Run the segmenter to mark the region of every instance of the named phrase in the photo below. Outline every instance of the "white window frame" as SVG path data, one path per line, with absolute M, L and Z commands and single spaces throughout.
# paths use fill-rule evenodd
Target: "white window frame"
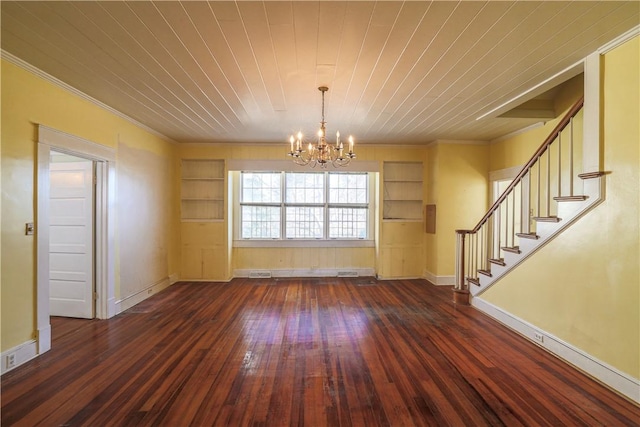
M 233 247 L 371 247 L 375 246 L 374 237 L 375 209 L 375 173 L 360 171 L 312 171 L 312 173 L 323 173 L 325 197 L 323 204 L 311 204 L 315 206 L 322 206 L 325 212 L 324 219 L 324 237 L 320 239 L 288 238 L 284 237 L 286 232 L 286 206 L 312 206 L 302 203 L 285 203 L 285 174 L 293 171 L 244 170 L 244 172 L 253 172 L 257 173 L 264 172 L 280 173 L 282 186 L 281 199 L 281 237 L 277 239 L 247 239 L 241 238 L 241 171 L 230 171 L 230 179 L 232 185 L 234 205 L 233 214 L 233 232 L 234 238 Z M 363 207 L 363 204 L 341 204 L 329 203 L 328 191 L 329 179 L 329 173 L 366 173 L 367 179 L 368 200 L 366 204 L 367 210 L 367 238 L 329 238 L 329 207 Z M 251 202 L 246 205 L 255 205 Z

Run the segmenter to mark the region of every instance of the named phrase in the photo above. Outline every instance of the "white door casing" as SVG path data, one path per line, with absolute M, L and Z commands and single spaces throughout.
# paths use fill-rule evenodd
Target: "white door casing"
M 51 347 L 49 259 L 49 194 L 50 154 L 53 150 L 95 161 L 96 175 L 95 200 L 96 205 L 95 218 L 95 286 L 98 299 L 95 302 L 95 317 L 102 319 L 110 318 L 116 314 L 115 296 L 115 217 L 116 157 L 114 149 L 78 137 L 43 125 L 38 125 L 37 164 L 37 210 L 36 214 L 37 266 L 37 331 L 36 335 L 37 355 L 47 352 Z
M 57 163 L 50 163 L 50 205 L 49 244 L 50 314 L 57 316 L 87 318 L 94 318 L 94 188 L 94 165 L 91 160 Z

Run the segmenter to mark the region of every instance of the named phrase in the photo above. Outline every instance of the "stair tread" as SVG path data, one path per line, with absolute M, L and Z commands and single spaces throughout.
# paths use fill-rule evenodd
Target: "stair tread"
M 478 278 L 467 277 L 467 281 L 477 286 L 480 286 L 480 282 Z
M 570 202 L 571 201 L 582 201 L 586 200 L 589 196 L 581 195 L 576 195 L 572 196 L 561 196 L 553 197 L 554 200 L 559 202 L 566 201 Z
M 491 270 L 487 270 L 482 269 L 478 270 L 478 273 L 482 274 L 489 277 L 492 277 L 492 275 L 490 271 Z
M 562 219 L 556 216 L 548 216 L 546 217 L 533 217 L 534 220 L 540 222 L 560 222 L 561 220 Z
M 506 264 L 503 259 L 489 259 L 489 262 L 494 264 L 502 266 L 506 266 Z
M 516 236 L 520 238 L 533 239 L 539 239 L 539 236 L 535 233 L 516 233 Z
M 501 249 L 508 252 L 513 253 L 519 254 L 522 252 L 519 250 L 519 246 L 515 246 L 513 247 L 502 247 Z
M 602 176 L 605 175 L 605 172 L 601 171 L 597 171 L 595 172 L 591 172 L 579 174 L 578 177 L 584 180 L 584 179 L 588 179 L 597 178 Z

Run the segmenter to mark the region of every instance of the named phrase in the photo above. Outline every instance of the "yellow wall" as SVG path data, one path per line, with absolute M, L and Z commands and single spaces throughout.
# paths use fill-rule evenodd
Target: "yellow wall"
M 523 133 L 490 144 L 490 171 L 496 171 L 517 166 L 523 166 L 532 156 L 566 113 L 583 94 L 584 79 L 582 73 L 564 84 L 554 100 L 554 108 L 557 114 L 557 118 L 547 121 L 544 125 Z M 573 131 L 576 140 L 582 140 L 582 111 L 574 119 Z M 576 151 L 576 168 L 581 165 L 580 153 Z M 563 133 L 564 140 L 568 141 L 569 126 Z
M 489 146 L 451 141 L 444 141 L 429 147 L 360 146 L 357 159 L 379 162 L 380 182 L 382 182 L 383 161 L 423 161 L 423 202 L 437 204 L 436 235 L 425 234 L 424 221 L 378 221 L 376 248 L 232 248 L 228 256 L 231 233 L 227 214 L 223 223 L 182 223 L 182 279 L 230 280 L 235 269 L 310 269 L 367 268 L 374 269 L 381 278 L 423 277 L 426 272 L 440 276 L 454 276 L 455 228 L 474 226 L 487 209 L 489 153 Z M 271 146 L 190 144 L 179 147 L 179 156 L 183 159 L 285 159 L 286 143 L 281 146 Z M 382 218 L 382 204 L 378 204 L 377 215 Z M 378 198 L 384 197 L 380 187 Z
M 2 256 L 1 311 L 2 327 L 1 350 L 4 351 L 35 338 L 36 324 L 35 238 L 24 234 L 24 224 L 35 220 L 35 192 L 37 124 L 42 124 L 112 148 L 116 151 L 118 169 L 116 173 L 118 200 L 132 202 L 126 212 L 120 206 L 116 220 L 116 270 L 124 274 L 116 274 L 116 299 L 125 298 L 135 291 L 171 274 L 179 272 L 179 236 L 177 212 L 167 200 L 175 200 L 177 192 L 173 162 L 175 149 L 173 145 L 117 116 L 4 60 L 1 66 L 1 81 L 2 221 Z M 158 181 L 146 175 L 158 164 L 169 168 L 162 171 L 170 179 Z M 144 167 L 134 170 L 141 158 L 148 159 Z M 149 215 L 160 215 L 160 220 L 149 221 Z M 151 186 L 141 189 L 139 180 Z M 137 197 L 147 191 L 143 200 Z
M 180 269 L 180 255 L 178 219 L 178 206 L 174 203 L 178 196 L 178 190 L 175 179 L 176 171 L 174 164 L 174 144 L 159 143 L 158 138 L 146 138 L 120 133 L 117 154 L 117 211 L 120 267 L 119 271 L 120 285 L 120 297 L 125 298 L 136 294 L 150 286 L 178 273 Z
M 374 268 L 375 262 L 375 253 L 373 247 L 361 248 L 347 248 L 325 247 L 317 248 L 304 247 L 300 248 L 233 248 L 233 262 L 234 268 L 256 270 L 262 269 L 271 270 L 282 270 L 295 269 L 299 270 L 320 269 Z
M 230 280 L 235 269 L 261 269 L 276 270 L 299 269 L 330 269 L 349 268 L 381 270 L 384 277 L 420 277 L 424 268 L 423 245 L 423 222 L 403 222 L 383 225 L 376 233 L 380 238 L 382 248 L 377 255 L 375 247 L 353 248 L 251 248 L 241 247 L 231 248 L 229 240 L 232 235 L 228 215 L 230 201 L 226 199 L 225 221 L 208 223 L 184 222 L 181 227 L 182 255 L 182 279 Z M 179 158 L 184 159 L 256 159 L 287 160 L 285 154 L 287 147 L 283 142 L 282 146 L 186 144 L 179 147 Z M 378 146 L 374 147 L 361 147 L 358 151 L 358 161 L 378 161 L 382 170 L 382 160 L 405 161 L 423 160 L 425 148 L 406 148 L 396 149 Z M 399 236 L 406 236 L 406 240 L 399 240 Z M 398 234 L 405 229 L 410 231 Z
M 449 141 L 441 141 L 429 147 L 428 158 L 427 204 L 436 204 L 436 234 L 427 234 L 426 243 L 426 270 L 434 276 L 453 276 L 455 271 L 455 229 L 471 229 L 482 217 L 487 210 L 488 190 L 489 146 Z
M 639 40 L 637 37 L 605 55 L 604 60 L 604 169 L 610 173 L 606 176 L 606 200 L 593 211 L 581 219 L 487 291 L 481 298 L 582 350 L 600 360 L 636 378 L 640 378 L 640 282 L 639 259 L 640 250 L 639 203 L 640 134 L 638 124 L 640 97 L 639 78 Z M 510 163 L 506 160 L 495 167 L 500 168 Z M 510 154 L 503 157 L 513 159 L 517 156 Z M 492 154 L 500 148 L 492 146 Z

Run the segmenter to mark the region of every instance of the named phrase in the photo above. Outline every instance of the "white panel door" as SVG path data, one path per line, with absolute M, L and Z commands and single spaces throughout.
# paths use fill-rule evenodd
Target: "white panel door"
M 94 318 L 94 196 L 93 161 L 80 161 L 76 162 L 50 163 L 50 315 L 57 316 L 84 318 Z

